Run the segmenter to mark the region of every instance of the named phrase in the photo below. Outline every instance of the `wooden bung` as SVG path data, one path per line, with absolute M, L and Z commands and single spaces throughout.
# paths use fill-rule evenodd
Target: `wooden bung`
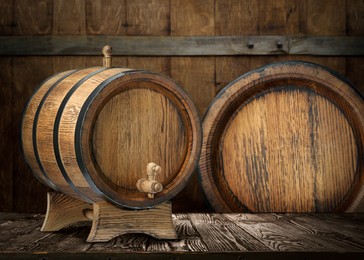
M 204 191 L 212 207 L 219 212 L 301 212 L 364 211 L 364 96 L 349 82 L 337 73 L 327 68 L 307 62 L 290 61 L 270 64 L 243 75 L 229 84 L 216 96 L 205 115 L 203 122 L 203 143 L 199 166 L 200 177 Z

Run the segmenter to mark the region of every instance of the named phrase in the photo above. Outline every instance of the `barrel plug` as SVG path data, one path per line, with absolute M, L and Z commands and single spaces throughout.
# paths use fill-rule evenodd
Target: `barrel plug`
M 111 60 L 112 50 L 111 46 L 107 45 L 105 45 L 102 50 L 103 56 L 104 54 L 103 61 L 103 66 L 106 67 L 111 67 Z
M 156 181 L 156 177 L 161 171 L 161 167 L 155 163 L 151 162 L 147 164 L 147 178 L 142 178 L 137 181 L 136 185 L 137 189 L 141 192 L 144 192 L 148 194 L 148 198 L 154 198 L 154 194 L 163 190 L 163 186 L 160 182 Z

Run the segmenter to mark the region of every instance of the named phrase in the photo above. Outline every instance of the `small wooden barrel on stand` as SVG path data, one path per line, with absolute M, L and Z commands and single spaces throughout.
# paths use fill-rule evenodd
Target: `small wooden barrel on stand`
M 48 194 L 48 204 L 47 217 L 42 230 L 53 231 L 80 220 L 93 220 L 93 227 L 88 242 L 104 241 L 123 233 L 138 232 L 146 233 L 161 238 L 176 238 L 171 219 L 171 205 L 168 201 L 182 190 L 197 164 L 201 147 L 201 126 L 197 111 L 187 94 L 171 79 L 159 74 L 146 71 L 112 67 L 110 57 L 111 49 L 107 47 L 103 51 L 105 56 L 104 67 L 98 67 L 62 72 L 47 79 L 41 84 L 28 103 L 24 113 L 22 125 L 22 141 L 25 157 L 35 176 L 43 183 L 60 193 Z M 147 164 L 147 175 L 144 173 Z

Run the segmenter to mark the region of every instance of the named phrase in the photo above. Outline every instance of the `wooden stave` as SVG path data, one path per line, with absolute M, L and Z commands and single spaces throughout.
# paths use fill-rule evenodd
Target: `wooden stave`
M 71 183 L 76 193 L 72 193 L 72 189 L 59 189 L 56 184 L 53 187 L 48 183 L 53 181 L 49 179 L 45 181 L 41 180 L 44 184 L 61 191 L 78 199 L 88 202 L 95 202 L 107 200 L 121 207 L 126 207 L 135 209 L 144 208 L 149 208 L 161 203 L 171 198 L 183 189 L 196 166 L 200 151 L 202 138 L 201 137 L 202 131 L 199 119 L 198 114 L 192 102 L 185 92 L 172 80 L 159 74 L 153 73 L 156 77 L 160 77 L 167 81 L 170 81 L 176 89 L 172 88 L 175 93 L 182 94 L 184 105 L 184 110 L 188 110 L 189 126 L 193 129 L 190 135 L 191 140 L 188 141 L 192 144 L 192 152 L 189 153 L 193 155 L 185 168 L 187 171 L 183 180 L 179 182 L 177 187 L 174 187 L 170 193 L 163 197 L 160 197 L 156 200 L 150 201 L 146 201 L 146 203 L 136 205 L 122 204 L 105 195 L 102 191 L 100 191 L 91 178 L 84 177 L 82 172 L 83 184 L 87 183 L 88 187 L 81 192 L 77 185 L 74 185 L 74 181 L 69 178 L 67 180 L 67 184 Z M 126 71 L 145 74 L 143 75 L 151 75 L 152 73 L 145 71 L 134 71 L 122 69 L 122 71 Z M 36 166 L 29 164 L 34 175 L 39 179 L 39 173 L 35 170 Z M 33 156 L 26 150 L 23 150 L 26 158 Z M 57 111 L 57 122 L 61 117 L 62 111 Z M 27 111 L 25 111 L 24 118 L 25 118 Z M 121 68 L 110 68 L 113 69 L 119 69 Z M 79 156 L 77 160 L 81 160 Z M 28 102 L 31 103 L 32 99 Z M 61 102 L 64 102 L 63 98 Z
M 43 184 L 52 188 L 58 191 L 60 190 L 57 187 L 49 178 L 43 168 L 36 153 L 36 149 L 34 147 L 35 138 L 34 135 L 34 127 L 36 114 L 42 101 L 45 94 L 50 91 L 51 88 L 58 84 L 57 82 L 61 81 L 62 79 L 75 72 L 75 70 L 58 73 L 51 76 L 42 82 L 35 91 L 27 103 L 24 109 L 22 119 L 20 131 L 22 151 L 23 151 L 24 158 L 27 164 L 32 170 L 33 175 Z
M 254 80 L 259 81 L 260 73 L 264 73 L 266 69 L 271 69 L 277 66 L 285 65 L 292 66 L 306 66 L 318 69 L 327 74 L 329 78 L 333 79 L 338 86 L 330 84 L 335 90 L 335 95 L 343 95 L 342 99 L 345 101 L 350 100 L 353 104 L 347 113 L 353 112 L 355 118 L 355 124 L 359 125 L 355 129 L 357 138 L 361 140 L 357 143 L 358 153 L 358 166 L 357 170 L 360 178 L 356 189 L 343 204 L 335 208 L 334 211 L 342 211 L 351 212 L 364 211 L 364 161 L 360 159 L 360 155 L 363 155 L 364 133 L 364 102 L 363 104 L 364 95 L 344 77 L 330 69 L 313 63 L 297 61 L 287 61 L 274 63 L 258 68 L 239 77 L 227 85 L 215 98 L 211 103 L 204 116 L 202 124 L 203 126 L 203 141 L 200 159 L 198 169 L 200 182 L 211 208 L 218 212 L 244 212 L 250 210 L 240 203 L 238 209 L 236 205 L 231 205 L 231 201 L 227 202 L 223 195 L 218 191 L 219 187 L 215 183 L 212 162 L 213 152 L 211 152 L 213 145 L 219 145 L 213 142 L 218 127 L 216 121 L 223 121 L 227 113 L 228 107 L 233 107 L 232 103 L 237 100 L 238 94 L 247 95 L 246 91 L 254 85 Z M 250 86 L 242 84 L 244 89 L 239 89 L 238 85 L 241 80 L 251 81 Z M 278 69 L 269 75 L 273 77 L 283 72 Z M 223 103 L 230 98 L 232 98 L 231 104 Z M 307 75 L 297 73 L 296 77 L 307 76 Z M 293 67 L 293 71 L 299 71 Z M 320 79 L 327 83 L 325 79 Z M 349 90 L 349 93 L 344 92 Z

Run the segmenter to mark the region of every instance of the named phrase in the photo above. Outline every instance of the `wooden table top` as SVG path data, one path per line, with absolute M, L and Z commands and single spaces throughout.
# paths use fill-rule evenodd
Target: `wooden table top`
M 129 234 L 118 237 L 106 243 L 85 243 L 91 225 L 82 225 L 75 227 L 69 227 L 58 232 L 48 233 L 40 232 L 40 227 L 44 219 L 44 214 L 28 215 L 12 213 L 0 213 L 0 259 L 62 259 L 66 257 L 70 259 L 103 259 L 107 260 L 144 258 L 153 259 L 186 259 L 206 257 L 210 259 L 254 259 L 258 258 L 265 259 L 328 259 L 345 256 L 345 259 L 364 259 L 364 214 L 219 214 L 174 214 L 173 218 L 179 240 L 159 240 L 143 234 Z

